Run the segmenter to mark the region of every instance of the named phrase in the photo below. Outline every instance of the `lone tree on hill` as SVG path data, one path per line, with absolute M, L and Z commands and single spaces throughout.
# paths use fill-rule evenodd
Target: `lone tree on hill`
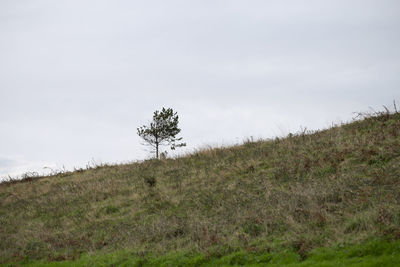
M 144 144 L 151 146 L 155 150 L 156 158 L 159 159 L 159 146 L 169 146 L 173 150 L 178 147 L 186 146 L 186 143 L 176 143 L 182 140 L 182 137 L 178 138 L 176 136 L 180 133 L 181 129 L 178 128 L 178 118 L 177 112 L 174 112 L 171 108 L 165 109 L 163 107 L 161 111 L 155 111 L 153 115 L 153 121 L 149 125 L 145 125 L 141 127 L 137 128 L 137 132 L 140 137 L 143 138 L 146 143 Z

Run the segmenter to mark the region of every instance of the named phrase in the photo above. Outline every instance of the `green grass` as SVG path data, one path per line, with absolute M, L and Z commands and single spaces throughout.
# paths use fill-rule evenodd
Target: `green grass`
M 400 242 L 389 242 L 382 240 L 371 240 L 360 245 L 344 246 L 337 246 L 326 248 L 316 249 L 312 251 L 307 259 L 303 260 L 295 251 L 285 250 L 278 252 L 253 252 L 241 250 L 219 257 L 197 253 L 174 252 L 160 257 L 140 257 L 131 252 L 126 251 L 122 251 L 106 254 L 100 253 L 82 256 L 78 259 L 74 261 L 62 261 L 49 263 L 45 261 L 28 261 L 17 263 L 23 266 L 51 267 L 52 266 L 122 266 L 172 266 L 176 267 L 197 266 L 293 266 L 303 267 L 310 266 L 393 266 L 400 265 Z M 3 266 L 14 266 L 11 263 Z
M 89 169 L 36 178 L 28 177 L 21 181 L 0 183 L 0 263 L 38 262 L 59 264 L 63 262 L 82 264 L 87 260 L 98 263 L 118 261 L 120 265 L 135 258 L 149 264 L 154 260 L 154 265 L 182 260 L 211 264 L 227 264 L 243 258 L 246 264 L 259 264 L 255 261 L 272 257 L 276 260 L 288 260 L 287 264 L 311 265 L 315 261 L 322 266 L 339 263 L 341 256 L 323 260 L 315 255 L 329 255 L 329 251 L 342 254 L 346 264 L 364 264 L 360 260 L 382 265 L 398 260 L 397 253 L 368 254 L 351 257 L 333 248 L 339 243 L 362 247 L 372 239 L 397 248 L 400 237 L 400 113 L 382 113 L 372 116 L 366 116 L 350 123 L 315 132 L 303 132 L 269 140 L 247 141 L 241 145 L 222 148 L 208 148 L 177 158 L 111 166 L 106 165 Z

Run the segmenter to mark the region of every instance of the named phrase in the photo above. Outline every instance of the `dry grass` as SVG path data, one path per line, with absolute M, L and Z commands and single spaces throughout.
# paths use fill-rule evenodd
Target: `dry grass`
M 310 249 L 340 242 L 360 242 L 371 237 L 400 238 L 400 113 L 385 112 L 371 116 L 365 116 L 351 123 L 316 132 L 303 132 L 280 139 L 246 142 L 242 145 L 225 148 L 204 149 L 185 157 L 115 166 L 106 166 L 41 178 L 26 179 L 22 182 L 8 182 L 0 184 L 0 258 L 3 262 L 22 259 L 26 257 L 51 260 L 74 259 L 83 252 L 110 251 L 126 248 L 133 249 L 139 254 L 155 253 L 161 254 L 176 250 L 191 250 L 212 255 L 240 248 L 250 250 L 270 250 L 279 245 L 294 247 L 303 258 Z

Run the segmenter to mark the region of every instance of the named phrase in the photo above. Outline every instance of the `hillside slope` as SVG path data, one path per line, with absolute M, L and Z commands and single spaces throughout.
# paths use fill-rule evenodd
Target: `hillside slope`
M 125 165 L 107 166 L 53 176 L 0 184 L 0 258 L 2 262 L 17 261 L 27 258 L 50 260 L 76 259 L 84 252 L 104 251 L 108 252 L 129 249 L 140 255 L 151 253 L 160 255 L 173 251 L 194 251 L 208 255 L 221 255 L 241 248 L 250 251 L 272 251 L 277 247 L 290 247 L 305 259 L 311 249 L 339 243 L 360 243 L 371 238 L 400 239 L 400 114 L 385 113 L 360 119 L 351 123 L 312 133 L 290 134 L 287 138 L 252 142 L 246 142 L 242 145 L 225 148 L 205 149 L 178 159 L 154 160 Z

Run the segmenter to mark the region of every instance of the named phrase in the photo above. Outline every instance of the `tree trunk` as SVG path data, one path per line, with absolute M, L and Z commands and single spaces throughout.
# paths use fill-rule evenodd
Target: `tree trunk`
M 159 159 L 159 145 L 160 144 L 156 143 L 156 159 Z

